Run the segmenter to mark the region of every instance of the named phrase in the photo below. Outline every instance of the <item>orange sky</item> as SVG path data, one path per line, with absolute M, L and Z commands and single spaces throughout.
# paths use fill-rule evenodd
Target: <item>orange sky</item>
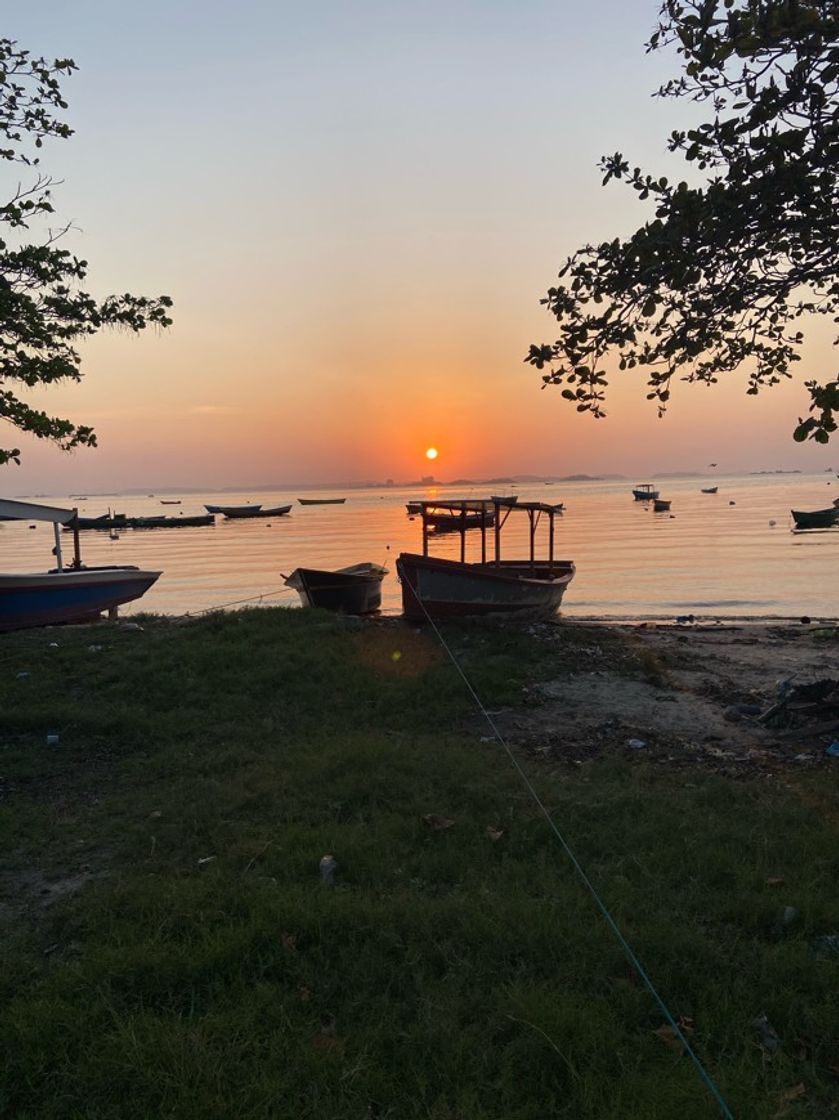
M 44 163 L 65 182 L 56 191 L 56 208 L 78 226 L 67 246 L 91 260 L 91 290 L 172 294 L 176 326 L 160 336 L 102 335 L 84 345 L 86 381 L 40 395 L 38 404 L 97 428 L 101 448 L 69 456 L 24 440 L 24 467 L 7 469 L 6 492 L 21 493 L 191 486 L 216 487 L 379 478 L 412 479 L 432 471 L 439 477 L 617 472 L 634 476 L 719 462 L 721 471 L 831 466 L 832 450 L 792 444 L 791 431 L 807 403 L 800 382 L 748 399 L 741 383 L 713 389 L 678 385 L 667 420 L 659 422 L 639 380 L 623 374 L 611 391 L 606 422 L 578 416 L 521 360 L 530 342 L 552 339 L 551 321 L 537 303 L 566 255 L 586 239 L 625 234 L 646 216 L 626 188 L 600 188 L 596 158 L 619 147 L 654 172 L 673 173 L 664 138 L 691 108 L 649 99 L 673 61 L 645 55 L 643 45 L 658 10 L 655 0 L 604 0 L 589 11 L 549 3 L 431 2 L 421 10 L 366 0 L 351 10 L 334 0 L 315 6 L 187 2 L 176 9 L 154 0 L 117 21 L 103 18 L 104 3 L 87 0 L 71 8 L 49 0 L 18 14 L 8 32 L 37 52 L 73 55 L 82 69 L 67 88 L 75 137 L 45 150 Z M 820 332 L 801 372 L 829 377 L 834 367 L 829 334 Z M 441 457 L 429 468 L 423 453 L 433 443 Z

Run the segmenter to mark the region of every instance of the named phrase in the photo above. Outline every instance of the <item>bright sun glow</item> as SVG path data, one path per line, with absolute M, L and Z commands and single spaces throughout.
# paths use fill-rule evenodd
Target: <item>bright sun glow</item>
M 438 456 L 438 451 L 435 447 L 431 447 L 426 450 L 425 454 L 427 459 L 432 460 L 436 459 Z

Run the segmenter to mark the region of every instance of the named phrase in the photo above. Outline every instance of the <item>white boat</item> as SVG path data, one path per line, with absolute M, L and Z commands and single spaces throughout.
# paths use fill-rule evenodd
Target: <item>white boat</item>
M 51 522 L 54 527 L 57 568 L 43 573 L 0 573 L 0 631 L 24 629 L 53 624 L 96 620 L 105 610 L 113 614 L 119 605 L 139 599 L 158 579 L 162 572 L 141 570 L 135 566 L 114 566 L 86 567 L 81 564 L 78 529 L 74 533 L 74 558 L 68 567 L 64 564 L 59 526 L 74 527 L 78 511 L 0 499 L 0 515 L 15 520 Z

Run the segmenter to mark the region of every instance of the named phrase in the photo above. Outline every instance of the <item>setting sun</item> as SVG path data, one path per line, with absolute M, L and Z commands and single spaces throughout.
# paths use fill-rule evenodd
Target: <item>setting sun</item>
M 425 455 L 427 459 L 432 460 L 436 459 L 438 456 L 438 451 L 435 447 L 431 447 L 426 450 Z

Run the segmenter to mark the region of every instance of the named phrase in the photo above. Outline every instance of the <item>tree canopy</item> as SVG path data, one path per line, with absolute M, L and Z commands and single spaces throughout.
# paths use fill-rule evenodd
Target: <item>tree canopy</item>
M 671 133 L 667 147 L 705 175 L 692 176 L 701 186 L 647 174 L 617 153 L 602 159 L 603 184 L 620 179 L 654 207 L 654 216 L 630 236 L 583 247 L 568 259 L 559 275 L 560 282 L 542 301 L 560 324 L 558 340 L 532 346 L 525 360 L 543 371 L 544 385 L 562 385 L 562 395 L 580 411 L 603 417 L 607 385 L 606 364 L 646 371 L 648 396 L 663 414 L 675 379 L 709 384 L 738 369 L 745 372 L 750 395 L 791 375 L 801 350 L 807 318 L 819 314 L 839 323 L 839 0 L 665 0 L 647 50 L 675 47 L 683 62 L 682 73 L 658 89 L 658 96 L 689 99 L 709 107 L 708 119 L 695 127 Z M 799 421 L 793 437 L 826 443 L 837 426 L 839 382 L 832 371 L 807 376 L 811 415 Z
M 52 416 L 26 403 L 19 394 L 27 388 L 81 379 L 81 358 L 75 347 L 79 340 L 111 325 L 138 332 L 150 325 L 165 327 L 171 323 L 168 313 L 173 301 L 167 296 L 151 298 L 122 294 L 98 300 L 80 288 L 87 275 L 88 263 L 58 245 L 69 226 L 51 228 L 53 180 L 41 170 L 39 152 L 46 138 L 67 139 L 73 131 L 58 115 L 67 108 L 60 85 L 77 68 L 72 59 L 47 60 L 34 57 L 11 39 L 0 39 L 0 160 L 29 168 L 29 181 L 10 188 L 8 201 L 0 203 L 0 417 L 16 428 L 51 441 L 66 451 L 82 445 L 96 446 L 96 438 L 92 428 Z M 21 461 L 19 448 L 0 448 L 0 464 Z M 45 232 L 32 244 L 33 227 L 43 227 Z

